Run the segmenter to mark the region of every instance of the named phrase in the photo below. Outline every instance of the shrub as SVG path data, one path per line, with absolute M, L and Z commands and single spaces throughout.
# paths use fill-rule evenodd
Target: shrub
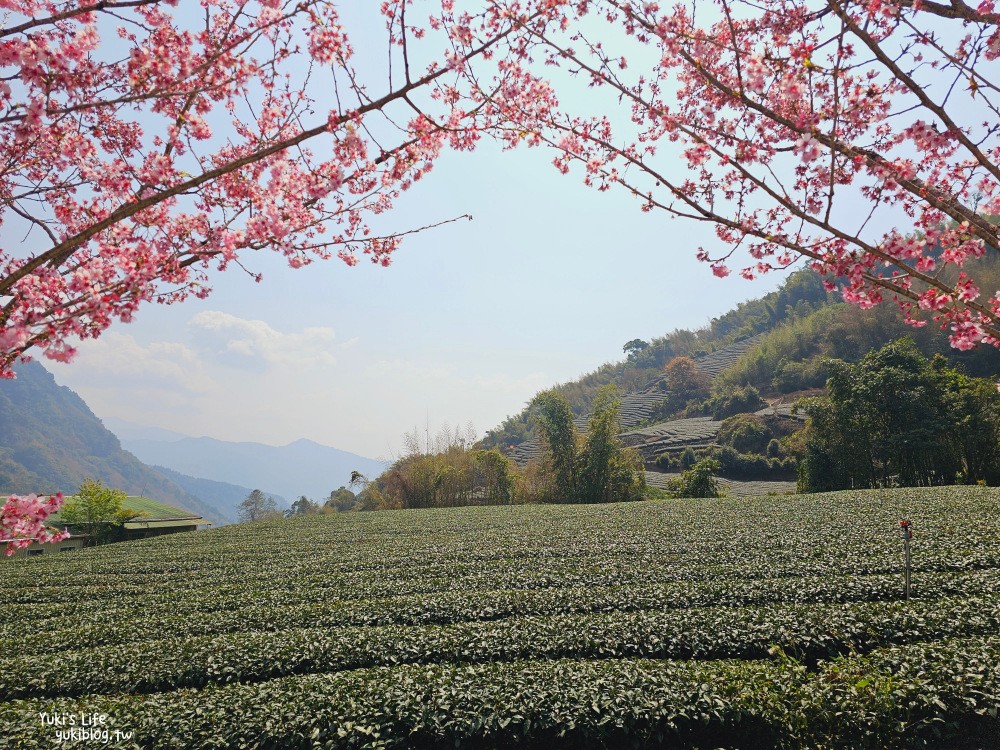
M 740 453 L 752 453 L 761 454 L 765 452 L 768 443 L 775 437 L 763 418 L 750 413 L 741 413 L 728 418 L 723 423 L 716 438 L 720 445 L 730 446 Z
M 716 393 L 701 405 L 701 413 L 710 414 L 715 420 L 723 420 L 736 414 L 755 411 L 766 405 L 758 390 L 753 386 L 746 386 L 729 391 Z
M 771 439 L 768 444 L 766 450 L 766 455 L 770 458 L 776 458 L 780 456 L 781 452 L 781 445 L 777 439 Z
M 720 462 L 710 458 L 699 461 L 690 469 L 683 472 L 681 477 L 672 489 L 679 498 L 699 498 L 720 497 L 724 496 L 724 489 L 715 477 L 720 469 Z

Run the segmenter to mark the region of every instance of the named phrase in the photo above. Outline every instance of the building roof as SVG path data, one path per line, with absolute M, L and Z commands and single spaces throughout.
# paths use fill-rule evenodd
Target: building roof
M 125 528 L 149 528 L 171 526 L 211 525 L 211 522 L 191 511 L 147 498 L 136 496 L 129 496 L 123 501 L 122 506 L 124 510 L 139 512 L 144 515 L 125 523 Z M 49 516 L 47 520 L 51 525 L 58 525 L 63 523 L 58 512 Z M 66 500 L 73 499 L 73 496 L 67 496 Z

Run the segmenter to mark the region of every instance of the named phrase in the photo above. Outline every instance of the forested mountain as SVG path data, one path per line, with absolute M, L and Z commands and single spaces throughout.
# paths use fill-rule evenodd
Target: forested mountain
M 107 429 L 75 392 L 56 383 L 52 375 L 37 362 L 17 365 L 17 379 L 0 381 L 0 493 L 73 493 L 82 481 L 89 477 L 132 494 L 145 496 L 196 512 L 215 523 L 225 523 L 233 520 L 229 513 L 221 511 L 209 499 L 194 496 L 123 449 L 117 437 Z

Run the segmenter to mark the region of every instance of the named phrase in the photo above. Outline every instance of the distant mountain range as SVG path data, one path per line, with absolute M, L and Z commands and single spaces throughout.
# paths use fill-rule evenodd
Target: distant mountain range
M 134 495 L 142 495 L 195 512 L 218 525 L 237 521 L 239 503 L 254 489 L 262 489 L 284 507 L 302 493 L 319 501 L 333 490 L 348 483 L 354 469 L 374 478 L 386 464 L 303 439 L 284 447 L 196 438 L 167 430 L 111 419 L 106 426 L 74 391 L 57 384 L 52 374 L 35 361 L 16 366 L 17 379 L 0 381 L 0 494 L 72 494 L 83 480 L 90 477 Z M 121 441 L 109 427 L 123 435 Z
M 250 442 L 228 442 L 205 437 L 189 437 L 158 430 L 160 438 L 125 437 L 125 434 L 138 434 L 135 424 L 123 431 L 122 445 L 143 461 L 187 475 L 276 492 L 290 502 L 302 494 L 315 500 L 326 498 L 333 490 L 349 483 L 353 470 L 373 478 L 387 468 L 385 463 L 304 439 L 279 447 Z

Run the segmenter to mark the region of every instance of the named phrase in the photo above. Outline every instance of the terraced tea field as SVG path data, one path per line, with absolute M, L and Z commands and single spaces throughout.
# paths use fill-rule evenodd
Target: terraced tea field
M 745 481 L 717 478 L 716 481 L 720 483 L 725 490 L 725 494 L 730 497 L 746 497 L 773 494 L 788 494 L 796 492 L 797 483 L 793 481 L 783 481 L 749 480 Z M 648 485 L 668 491 L 671 487 L 671 482 L 681 477 L 681 473 L 667 473 L 651 471 L 645 471 L 645 478 Z
M 715 444 L 715 439 L 723 422 L 714 420 L 710 417 L 695 417 L 668 421 L 622 433 L 619 436 L 626 446 L 635 447 L 647 463 L 653 463 L 659 455 L 668 450 L 678 450 L 689 447 L 696 448 L 706 448 Z
M 523 506 L 349 514 L 232 527 L 43 557 L 7 561 L 0 587 L 0 746 L 18 749 L 79 746 L 163 748 L 552 747 L 788 748 L 995 747 L 1000 696 L 1000 491 L 983 488 L 944 489 L 584 506 Z M 914 597 L 901 602 L 900 518 L 914 523 Z M 73 739 L 70 730 L 98 732 L 96 740 Z
M 764 338 L 765 334 L 759 334 L 751 337 L 746 338 L 710 353 L 696 358 L 696 362 L 700 370 L 713 377 L 733 366 L 740 357 Z

